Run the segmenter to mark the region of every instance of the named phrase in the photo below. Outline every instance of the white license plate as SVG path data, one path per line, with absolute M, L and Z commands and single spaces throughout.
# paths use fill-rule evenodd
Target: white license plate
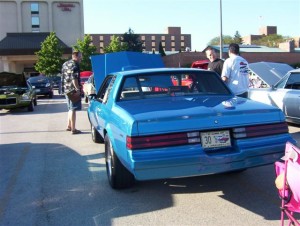
M 231 143 L 230 134 L 228 130 L 223 130 L 225 131 L 218 131 L 202 132 L 201 135 L 201 139 L 202 147 L 205 148 L 210 148 L 223 147 L 227 147 L 231 146 Z
M 38 89 L 35 89 L 36 92 L 40 92 L 42 90 Z

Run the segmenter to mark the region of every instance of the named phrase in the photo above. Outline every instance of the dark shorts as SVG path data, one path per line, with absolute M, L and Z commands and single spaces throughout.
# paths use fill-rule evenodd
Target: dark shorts
M 72 103 L 66 94 L 65 97 L 67 101 L 67 106 L 69 111 L 72 111 L 81 110 L 82 108 L 81 100 L 75 103 Z

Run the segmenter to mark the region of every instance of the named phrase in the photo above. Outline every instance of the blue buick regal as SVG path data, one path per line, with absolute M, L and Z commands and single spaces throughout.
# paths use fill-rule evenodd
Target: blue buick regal
M 287 141 L 295 143 L 288 131 L 288 127 L 285 121 L 285 117 L 280 109 L 247 99 L 236 97 L 227 87 L 216 73 L 200 69 L 184 68 L 158 68 L 154 69 L 131 70 L 111 73 L 106 76 L 98 92 L 90 97 L 91 101 L 88 110 L 88 116 L 91 126 L 92 138 L 95 143 L 105 143 L 105 156 L 108 179 L 112 188 L 118 189 L 132 186 L 135 180 L 147 180 L 205 175 L 233 171 L 241 171 L 245 169 L 273 163 L 283 155 L 285 147 Z

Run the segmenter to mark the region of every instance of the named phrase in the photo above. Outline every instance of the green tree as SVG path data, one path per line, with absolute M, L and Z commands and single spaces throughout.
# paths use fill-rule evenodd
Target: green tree
M 134 34 L 134 32 L 130 27 L 128 31 L 129 32 L 125 32 L 122 37 L 121 40 L 121 42 L 126 44 L 127 45 L 127 49 L 128 51 L 141 52 L 143 51 L 143 43 L 140 39 L 140 36 L 136 34 Z
M 61 71 L 61 67 L 63 62 L 62 56 L 63 52 L 62 48 L 59 44 L 58 38 L 56 36 L 55 32 L 51 32 L 47 37 L 41 44 L 41 48 L 38 52 L 34 53 L 37 55 L 38 59 L 35 65 L 35 70 L 47 76 L 55 75 Z
M 161 41 L 159 43 L 159 52 L 163 58 L 163 56 L 166 56 L 166 54 L 163 48 Z
M 237 30 L 233 38 L 233 43 L 239 44 L 243 44 L 243 38 L 242 40 L 241 36 Z
M 282 35 L 274 34 L 266 36 L 265 36 L 259 39 L 252 42 L 253 44 L 265 46 L 272 47 L 279 47 L 279 44 L 283 42 L 284 42 L 287 37 L 283 37 Z
M 127 49 L 127 44 L 120 41 L 118 36 L 113 35 L 112 39 L 109 45 L 104 47 L 104 53 L 118 52 L 122 51 L 126 51 Z
M 229 44 L 233 42 L 233 38 L 231 36 L 227 35 L 223 35 L 223 44 Z M 212 39 L 211 40 L 208 44 L 209 45 L 220 45 L 220 36 L 216 37 Z
M 85 35 L 83 39 L 83 40 L 78 39 L 76 44 L 73 48 L 81 52 L 82 54 L 82 60 L 80 66 L 81 71 L 91 71 L 92 69 L 91 63 L 90 56 L 95 54 L 97 48 L 93 44 L 92 39 L 90 35 Z

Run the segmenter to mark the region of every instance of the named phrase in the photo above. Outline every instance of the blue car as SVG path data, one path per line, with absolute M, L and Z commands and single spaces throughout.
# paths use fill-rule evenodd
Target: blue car
M 275 107 L 247 99 L 236 97 L 227 87 L 216 73 L 200 69 L 184 68 L 156 68 L 116 72 L 108 74 L 96 94 L 91 96 L 91 100 L 88 110 L 88 116 L 91 126 L 92 138 L 95 143 L 104 143 L 107 174 L 110 185 L 115 189 L 127 188 L 133 185 L 135 180 L 147 180 L 205 175 L 233 171 L 241 171 L 245 169 L 273 163 L 283 155 L 285 147 L 287 141 L 295 143 L 288 131 L 288 127 L 285 121 L 285 117 L 281 110 Z M 189 77 L 189 85 L 181 82 Z

